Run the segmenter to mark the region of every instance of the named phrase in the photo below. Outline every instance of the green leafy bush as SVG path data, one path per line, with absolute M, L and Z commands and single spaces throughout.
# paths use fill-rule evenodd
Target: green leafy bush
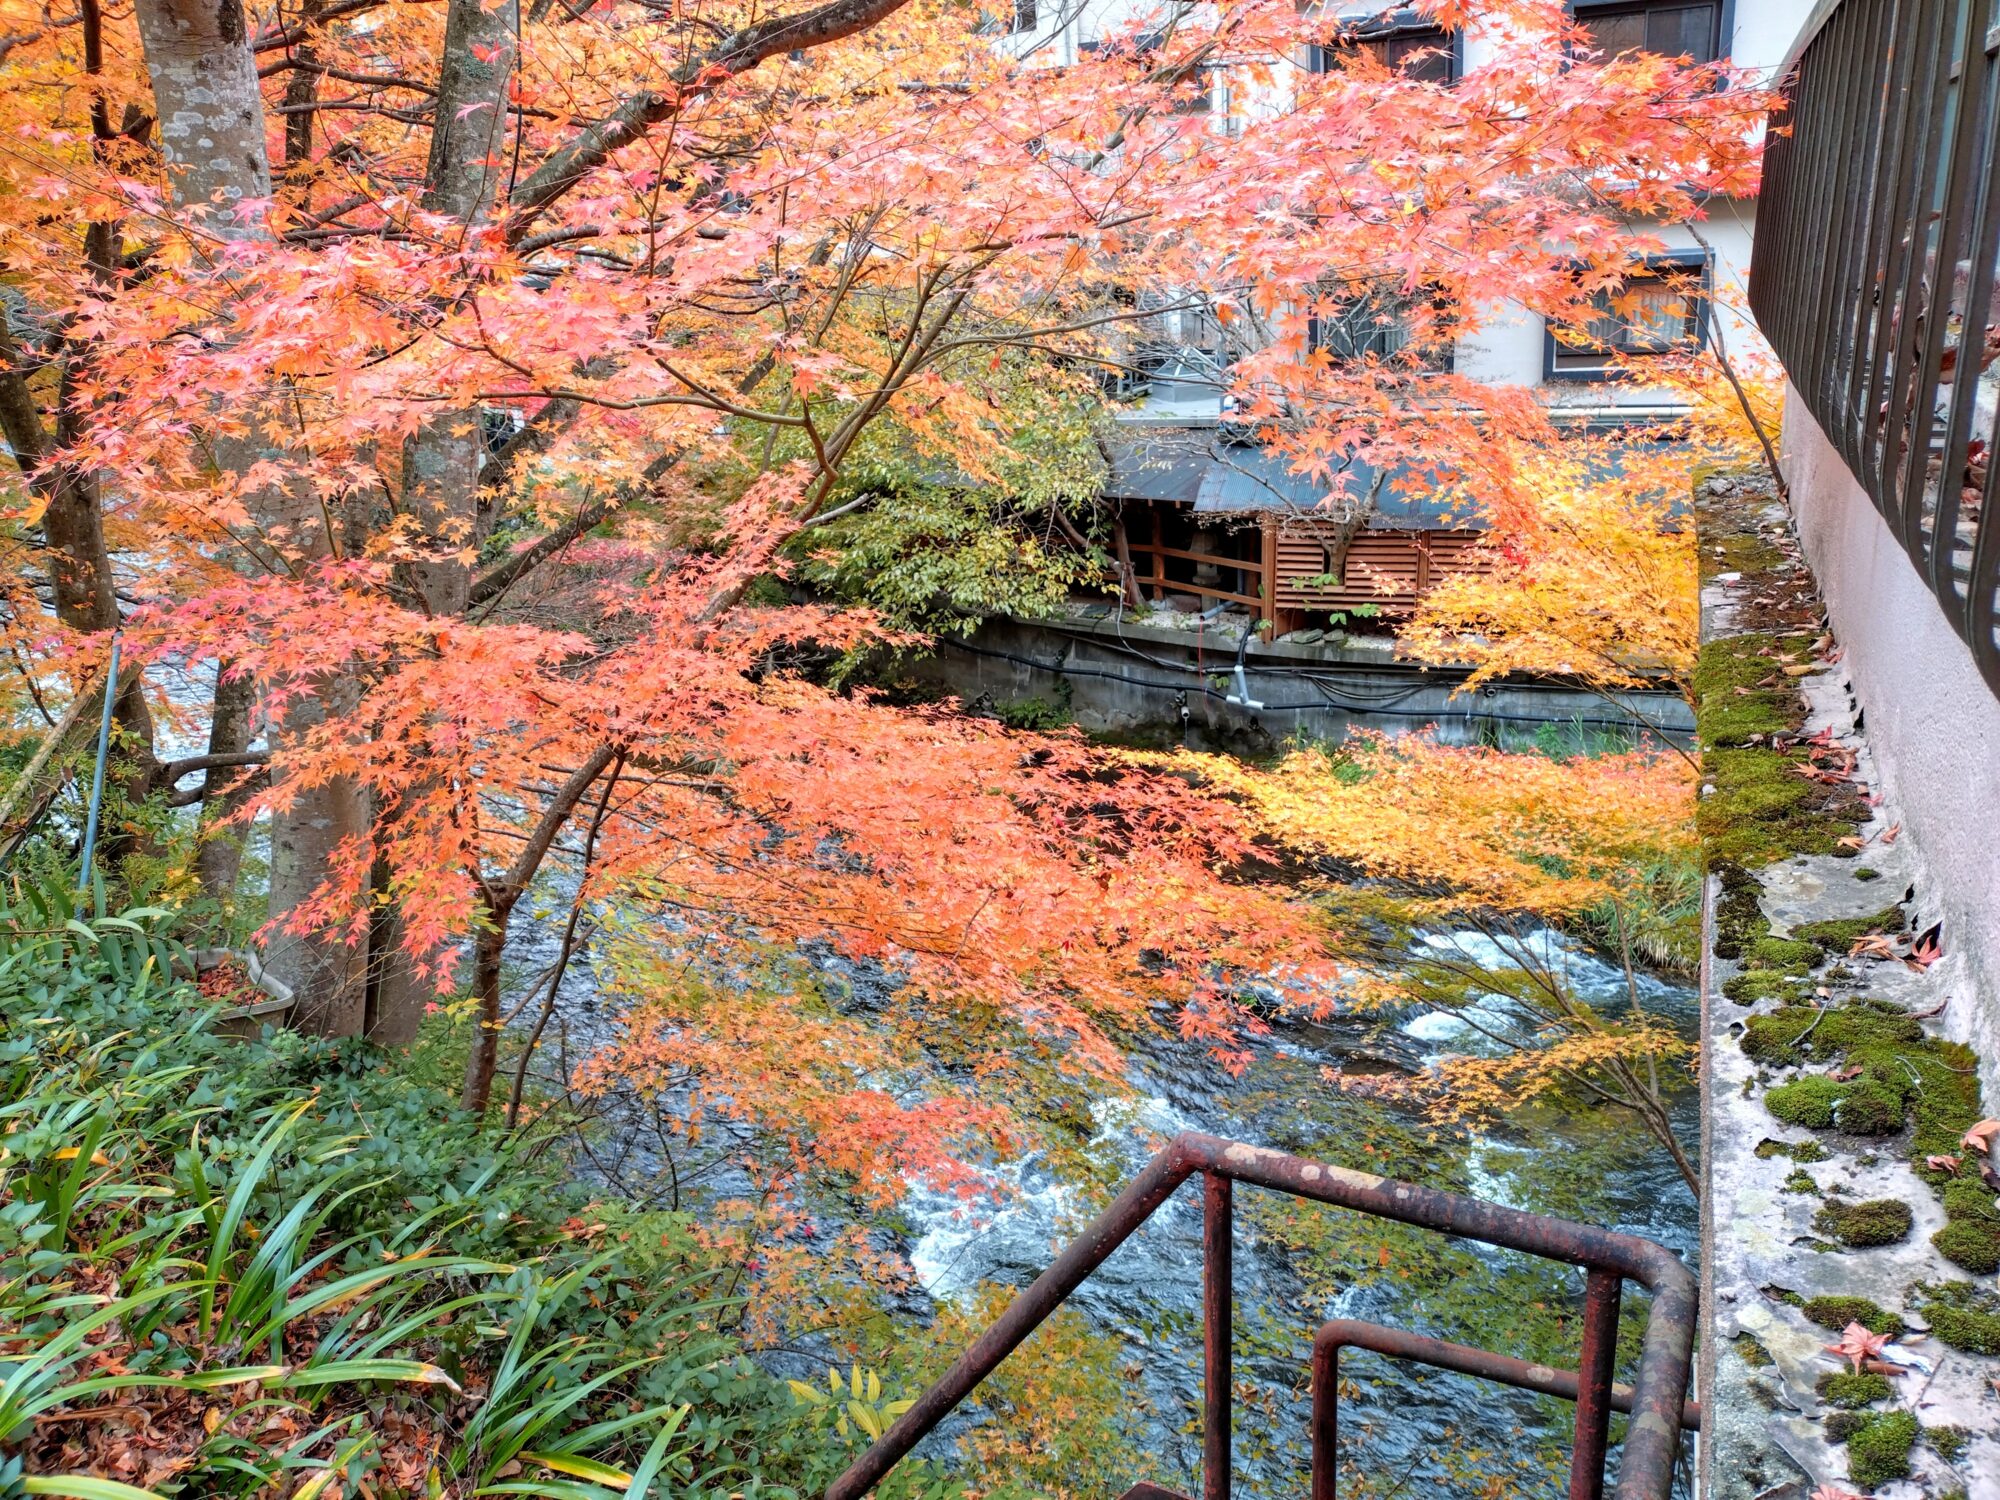
M 820 1488 L 848 1459 L 847 1445 L 829 1442 L 780 1382 L 747 1359 L 731 1325 L 730 1266 L 702 1251 L 673 1215 L 606 1214 L 583 1226 L 584 1196 L 546 1142 L 484 1132 L 443 1094 L 395 1072 L 373 1048 L 279 1033 L 243 1043 L 215 1036 L 162 910 L 79 914 L 60 893 L 30 892 L 0 917 L 0 1454 L 34 1477 L 59 1468 L 103 1475 L 127 1435 L 119 1423 L 90 1421 L 92 1408 L 143 1404 L 155 1442 L 137 1479 L 159 1493 L 211 1497 L 366 1484 L 380 1495 L 530 1494 L 589 1500 L 616 1495 L 790 1496 Z M 896 1488 L 936 1491 L 944 1481 L 920 1464 Z

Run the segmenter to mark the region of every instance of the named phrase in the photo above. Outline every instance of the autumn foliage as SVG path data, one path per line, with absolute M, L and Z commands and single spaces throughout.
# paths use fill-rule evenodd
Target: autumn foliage
M 1703 196 L 1751 189 L 1761 97 L 1723 70 L 1638 54 L 1571 64 L 1572 26 L 1553 4 L 1438 5 L 1441 23 L 1497 27 L 1493 59 L 1448 89 L 1393 76 L 1363 51 L 1323 73 L 1296 64 L 1341 23 L 1288 0 L 1237 0 L 1122 26 L 1073 68 L 1011 59 L 968 8 L 918 0 L 838 0 L 776 16 L 742 5 L 374 3 L 244 12 L 160 1 L 63 20 L 11 0 L 0 11 L 10 146 L 0 164 L 0 245 L 8 310 L 0 409 L 18 466 L 9 630 L 30 675 L 72 694 L 101 669 L 105 631 L 122 621 L 139 658 L 216 671 L 208 753 L 162 764 L 142 695 L 120 698 L 133 795 L 201 802 L 212 845 L 265 818 L 274 844 L 268 942 L 318 1029 L 405 1039 L 425 998 L 463 986 L 483 1023 L 464 1097 L 489 1098 L 510 919 L 553 857 L 582 870 L 578 900 L 634 901 L 726 971 L 731 953 L 814 940 L 897 973 L 911 1001 L 873 1040 L 796 995 L 700 1028 L 656 996 L 599 1071 L 685 1070 L 709 1082 L 710 1106 L 766 1119 L 797 1103 L 796 1136 L 869 1185 L 942 1163 L 994 1114 L 952 1099 L 912 1106 L 879 1080 L 941 1037 L 966 1042 L 977 1075 L 1032 1043 L 1079 1071 L 1112 1069 L 1119 1033 L 1168 1008 L 1183 1031 L 1227 1048 L 1245 1023 L 1226 976 L 1286 962 L 1308 975 L 1336 958 L 1321 921 L 1266 879 L 1241 800 L 1315 849 L 1320 826 L 1263 794 L 829 688 L 825 654 L 891 638 L 875 617 L 770 595 L 836 510 L 841 476 L 870 433 L 892 423 L 914 459 L 978 480 L 995 472 L 1021 418 L 997 388 L 1004 349 L 1067 381 L 1112 359 L 1139 290 L 1163 288 L 1256 337 L 1233 375 L 1242 417 L 1336 495 L 1353 460 L 1497 480 L 1549 426 L 1531 399 L 1398 359 L 1336 363 L 1307 345 L 1314 312 L 1364 293 L 1432 288 L 1465 333 L 1502 301 L 1572 321 L 1648 247 L 1626 220 L 1694 215 Z M 1190 106 L 1223 65 L 1276 100 L 1218 131 Z M 868 1067 L 775 1067 L 807 1037 Z M 1526 873 L 1501 861 L 1470 875 L 1499 900 Z M 1376 750 L 1412 816 L 1447 824 Z M 1649 786 L 1639 767 L 1614 764 L 1602 792 Z

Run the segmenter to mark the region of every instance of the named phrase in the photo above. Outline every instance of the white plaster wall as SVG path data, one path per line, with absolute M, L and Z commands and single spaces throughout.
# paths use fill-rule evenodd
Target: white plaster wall
M 1905 837 L 1913 841 L 1927 879 L 1919 881 L 1917 913 L 1920 924 L 1942 919 L 1942 943 L 1952 969 L 1949 1004 L 1941 1023 L 1948 1034 L 1980 1051 L 1989 1098 L 2000 1089 L 2000 704 L 1884 521 L 1796 396 L 1787 392 L 1782 451 L 1798 532 L 1826 600 L 1846 670 L 1864 714 L 1864 729 L 1889 797 L 1902 810 Z

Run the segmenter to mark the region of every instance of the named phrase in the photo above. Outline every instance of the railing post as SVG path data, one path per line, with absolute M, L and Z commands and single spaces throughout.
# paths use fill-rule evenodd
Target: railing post
M 1588 1271 L 1578 1375 L 1579 1381 L 1569 1493 L 1570 1500 L 1602 1500 L 1622 1283 L 1622 1277 L 1614 1270 L 1594 1266 Z
M 1233 1185 L 1231 1179 L 1213 1171 L 1204 1173 L 1203 1266 L 1204 1308 L 1204 1411 L 1203 1500 L 1229 1500 L 1231 1484 L 1231 1381 L 1233 1289 Z
M 1312 1357 L 1311 1461 L 1310 1500 L 1335 1500 L 1338 1415 L 1338 1358 L 1341 1345 L 1328 1339 L 1316 1339 Z

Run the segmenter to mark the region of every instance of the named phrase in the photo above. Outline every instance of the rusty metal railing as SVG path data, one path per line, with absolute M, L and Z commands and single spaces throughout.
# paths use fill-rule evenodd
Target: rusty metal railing
M 958 1405 L 1191 1176 L 1203 1176 L 1204 1398 L 1202 1500 L 1230 1500 L 1231 1474 L 1234 1183 L 1246 1183 L 1587 1269 L 1580 1372 L 1571 1375 L 1383 1328 L 1379 1333 L 1400 1344 L 1382 1351 L 1577 1399 L 1576 1433 L 1568 1492 L 1572 1500 L 1601 1500 L 1610 1411 L 1633 1413 L 1622 1449 L 1615 1500 L 1669 1500 L 1681 1433 L 1699 1414 L 1684 1406 L 1697 1311 L 1696 1279 L 1670 1250 L 1654 1242 L 1192 1132 L 1177 1136 L 956 1361 L 826 1492 L 825 1500 L 859 1500 Z M 1622 1286 L 1629 1279 L 1649 1289 L 1651 1300 L 1635 1382 L 1629 1393 L 1612 1382 Z M 1318 1414 L 1323 1411 L 1330 1440 L 1335 1418 L 1331 1384 L 1315 1404 L 1315 1500 L 1330 1498 L 1333 1471 L 1330 1441 L 1321 1462 Z M 1322 1329 L 1315 1344 L 1315 1366 L 1324 1358 L 1330 1370 L 1340 1342 L 1365 1344 L 1374 1325 L 1335 1322 Z
M 1990 0 L 1822 0 L 1787 73 L 1784 106 L 1772 116 L 1748 292 L 1752 309 L 1802 401 L 1906 550 L 1995 693 L 2000 693 L 2000 423 L 1994 376 L 2000 359 L 2000 306 L 1995 276 L 2000 243 L 2000 20 Z

